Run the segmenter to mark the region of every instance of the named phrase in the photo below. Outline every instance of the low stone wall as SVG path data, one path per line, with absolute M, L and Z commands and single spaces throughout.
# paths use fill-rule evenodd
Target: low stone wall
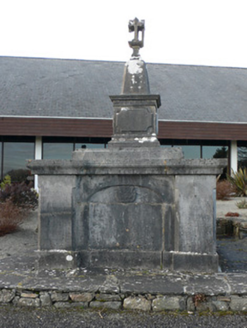
M 117 293 L 111 293 L 69 292 L 47 291 L 37 291 L 17 289 L 0 289 L 0 305 L 8 305 L 26 307 L 48 307 L 53 306 L 57 308 L 69 308 L 73 307 L 88 308 L 92 308 L 118 310 L 126 309 L 130 310 L 153 311 L 153 312 L 166 311 L 247 311 L 247 296 L 238 295 L 220 296 L 197 294 L 192 296 L 180 295 L 163 295 L 157 294 L 133 295 Z
M 238 217 L 218 217 L 216 223 L 216 231 L 217 237 L 231 236 L 242 239 L 247 236 L 247 222 L 246 218 Z

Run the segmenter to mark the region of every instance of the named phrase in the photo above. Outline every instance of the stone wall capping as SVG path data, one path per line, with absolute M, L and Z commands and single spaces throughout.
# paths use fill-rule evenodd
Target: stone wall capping
M 35 283 L 34 272 L 30 273 L 23 277 L 24 281 L 29 281 L 29 285 L 17 283 L 6 288 L 11 275 L 6 275 L 0 283 L 0 305 L 28 307 L 44 307 L 69 308 L 78 307 L 86 309 L 95 308 L 104 309 L 150 311 L 156 312 L 161 311 L 184 311 L 201 312 L 205 311 L 216 312 L 228 311 L 239 312 L 245 312 L 247 309 L 247 295 L 246 291 L 247 287 L 247 273 L 235 273 L 228 274 L 224 273 L 204 274 L 178 273 L 159 270 L 116 270 L 113 275 L 109 269 L 103 274 L 94 272 L 94 275 L 89 269 L 83 278 L 80 271 L 75 276 L 67 278 L 58 284 L 54 290 L 54 281 L 58 281 L 57 277 L 68 275 L 68 272 L 59 270 L 47 270 L 47 277 L 42 272 L 43 288 L 39 288 Z M 90 276 L 91 281 L 90 292 L 86 291 L 83 287 L 83 282 Z M 50 271 L 55 271 L 55 275 L 49 275 Z M 113 287 L 117 285 L 118 287 L 117 292 Z M 79 287 L 82 281 L 82 288 Z

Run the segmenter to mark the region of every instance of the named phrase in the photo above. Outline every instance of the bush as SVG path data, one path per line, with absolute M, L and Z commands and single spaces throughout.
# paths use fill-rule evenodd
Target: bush
M 233 172 L 232 170 L 232 174 L 230 177 L 228 174 L 227 179 L 232 185 L 236 190 L 236 195 L 239 196 L 247 196 L 247 168 L 243 168 L 243 169 L 240 168 L 237 172 Z
M 235 195 L 236 192 L 234 187 L 229 181 L 225 180 L 219 180 L 218 182 L 217 180 L 216 190 L 216 194 L 217 200 L 226 200 Z
M 34 189 L 32 188 L 31 183 L 28 185 L 24 182 L 11 184 L 11 180 L 10 176 L 6 176 L 1 184 L 0 195 L 0 236 L 16 231 L 23 220 L 28 215 L 30 210 L 34 210 L 38 203 L 38 195 Z
M 37 207 L 38 201 L 38 195 L 36 191 L 32 188 L 32 184 L 27 185 L 24 181 L 20 183 L 15 183 L 10 185 L 6 184 L 4 189 L 0 191 L 0 202 L 4 202 L 8 200 L 11 200 L 13 204 L 23 209 L 34 209 Z
M 11 185 L 11 177 L 8 175 L 6 175 L 3 180 L 0 184 L 0 188 L 3 189 L 5 189 L 6 185 Z
M 16 170 L 12 170 L 7 173 L 10 177 L 12 182 L 18 183 L 27 181 L 27 180 L 30 175 L 30 171 L 26 169 L 18 169 Z
M 25 216 L 26 215 L 25 210 L 23 210 L 12 202 L 9 198 L 5 202 L 1 203 L 0 204 L 0 236 L 2 236 L 15 231 L 18 229 L 20 224 L 22 223 Z

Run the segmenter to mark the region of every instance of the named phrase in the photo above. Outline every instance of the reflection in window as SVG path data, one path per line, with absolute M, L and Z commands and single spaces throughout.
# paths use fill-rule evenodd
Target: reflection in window
M 73 143 L 43 143 L 43 159 L 71 159 L 72 157 L 73 147 Z
M 243 146 L 244 147 L 238 147 L 238 169 L 241 168 L 247 167 L 247 147 Z
M 101 148 L 99 149 L 104 148 L 105 148 L 105 145 L 104 144 L 90 143 L 76 143 L 75 145 L 75 149 L 85 148 L 89 148 L 90 150 L 90 148 L 94 149 Z
M 2 174 L 2 142 L 0 142 L 0 180 L 2 180 L 3 179 Z
M 189 146 L 185 145 L 187 146 L 178 146 L 181 147 L 184 154 L 184 158 L 189 159 L 193 159 L 200 158 L 200 146 L 194 145 L 196 146 Z
M 228 156 L 228 147 L 224 146 L 223 147 L 219 146 L 203 146 L 202 149 L 202 158 L 208 159 L 217 158 L 227 158 Z
M 11 182 L 18 182 L 25 181 L 30 174 L 30 171 L 26 167 L 26 159 L 34 159 L 34 143 L 16 142 L 4 142 L 4 153 L 3 172 L 3 176 L 7 175 L 7 174 L 11 176 Z

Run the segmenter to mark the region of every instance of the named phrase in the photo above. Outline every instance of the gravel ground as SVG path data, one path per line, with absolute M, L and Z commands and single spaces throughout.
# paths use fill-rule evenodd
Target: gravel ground
M 241 239 L 230 237 L 232 238 L 222 238 L 218 240 L 217 241 L 217 251 L 219 255 L 219 262 L 222 272 L 233 273 L 247 272 L 247 237 Z
M 38 327 L 53 328 L 62 328 L 69 327 L 73 328 L 80 327 L 93 327 L 97 328 L 104 327 L 133 327 L 137 328 L 154 327 L 169 327 L 173 328 L 188 327 L 196 327 L 231 328 L 235 327 L 242 328 L 247 328 L 247 315 L 228 315 L 224 314 L 218 315 L 212 315 L 206 314 L 202 315 L 194 314 L 182 314 L 178 315 L 177 313 L 171 314 L 166 313 L 152 314 L 144 312 L 132 312 L 124 311 L 112 312 L 108 311 L 104 312 L 87 310 L 75 310 L 37 309 L 32 309 L 8 307 L 0 307 L 0 328 L 34 328 Z
M 37 230 L 37 220 L 38 210 L 36 209 L 35 211 L 31 212 L 28 218 L 22 223 L 17 231 L 11 234 L 8 234 L 4 236 L 0 237 L 0 259 L 6 258 L 6 257 L 18 254 L 24 254 L 32 250 L 37 250 L 37 241 L 38 237 Z

